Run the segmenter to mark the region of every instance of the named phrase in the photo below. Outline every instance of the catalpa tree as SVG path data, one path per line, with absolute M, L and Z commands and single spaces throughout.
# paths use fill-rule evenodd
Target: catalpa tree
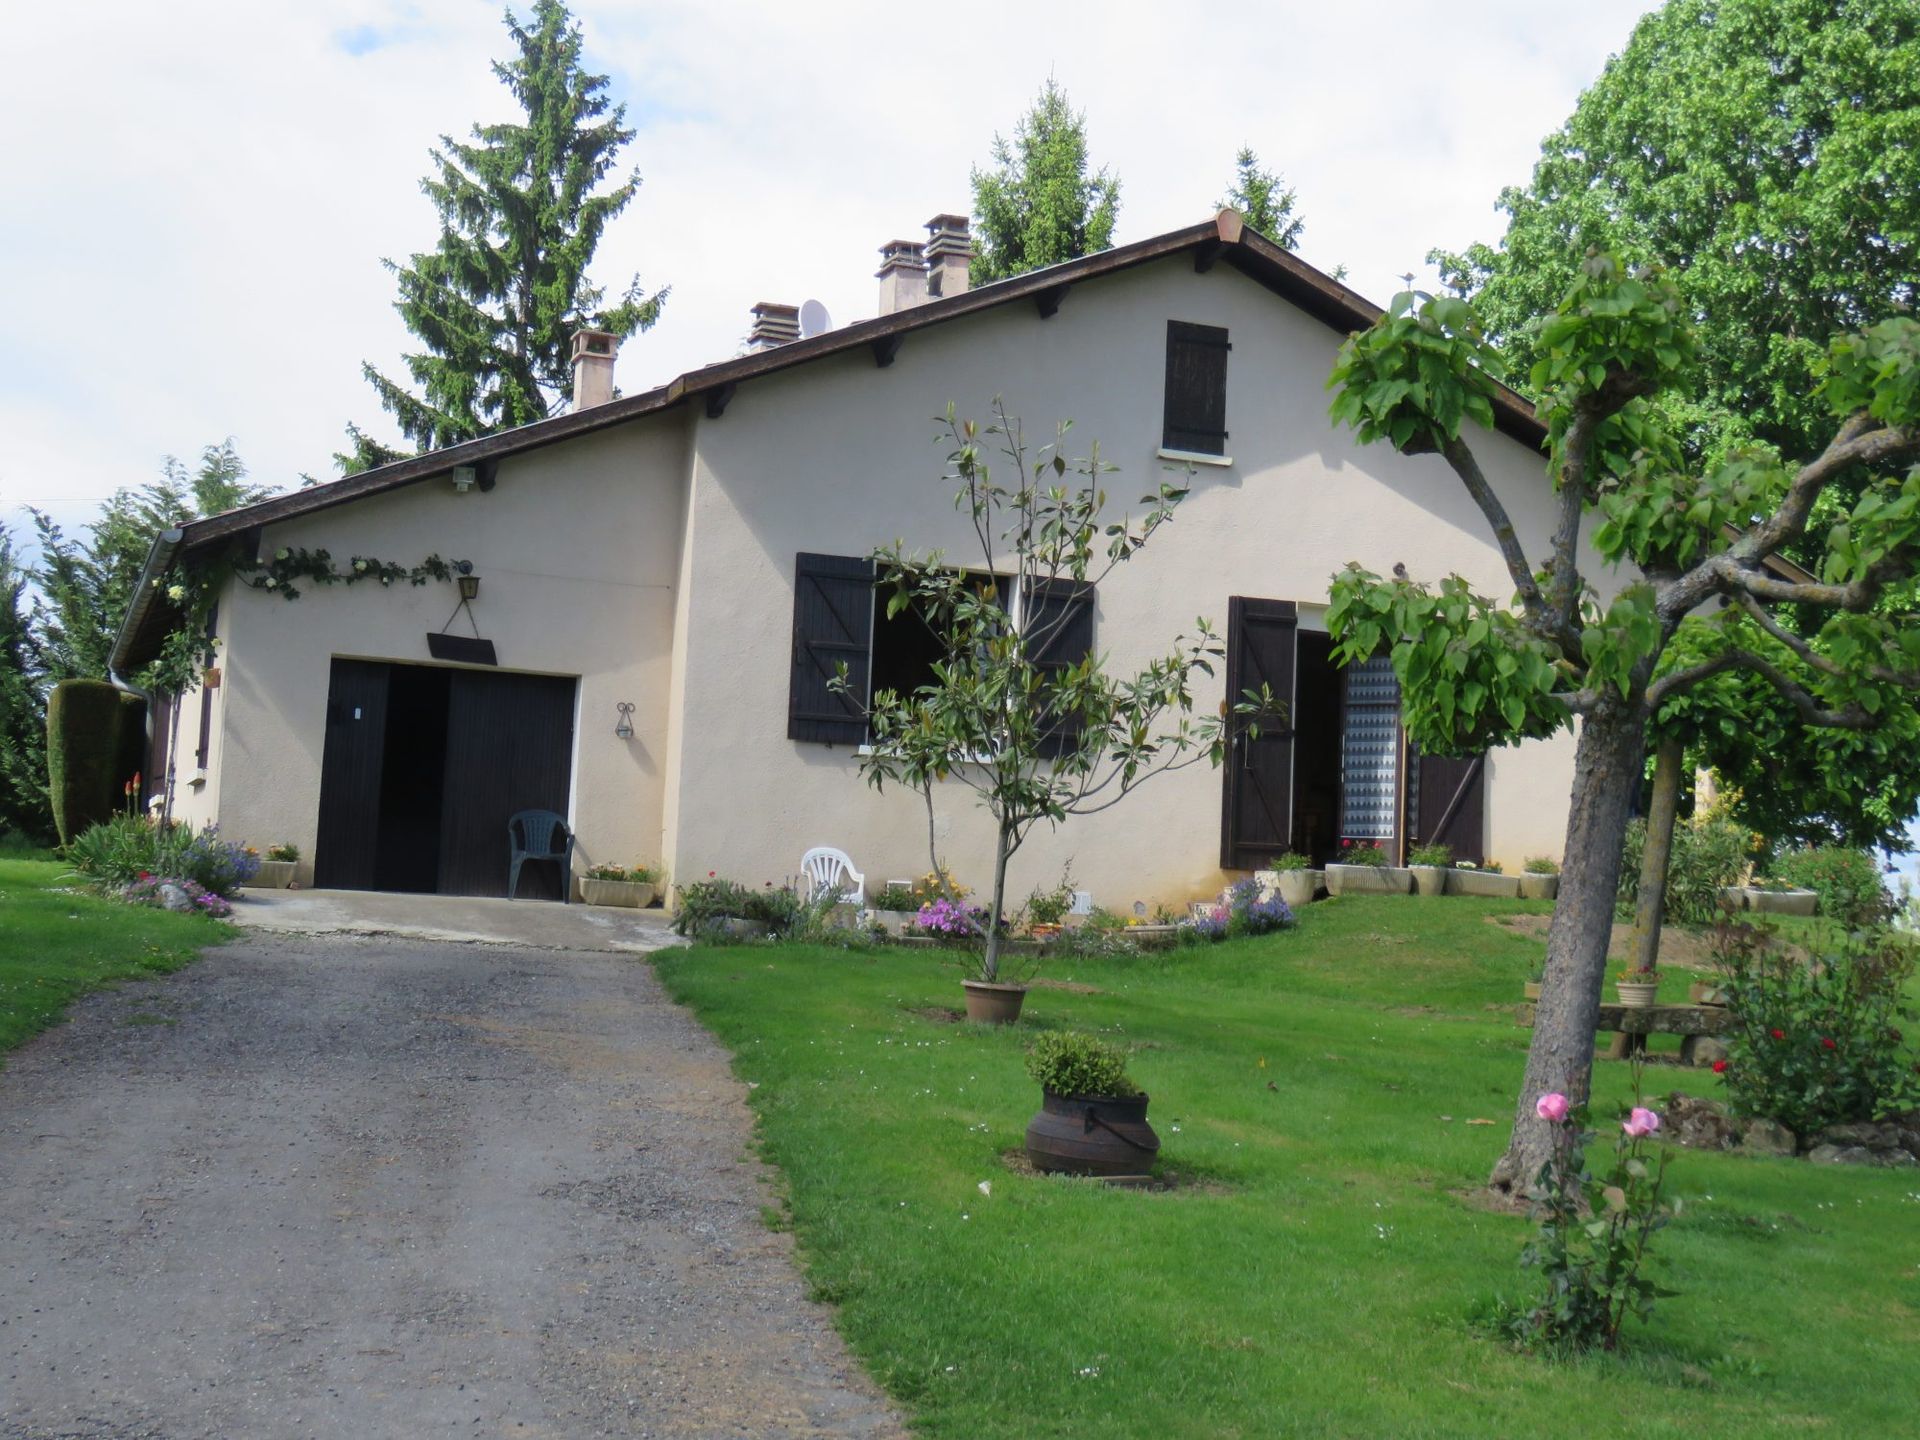
M 1613 256 L 1590 252 L 1565 300 L 1541 328 L 1531 380 L 1549 439 L 1549 476 L 1559 501 L 1550 554 L 1535 564 L 1461 434 L 1466 421 L 1490 428 L 1500 361 L 1466 301 L 1402 295 L 1375 326 L 1348 339 L 1332 373 L 1333 417 L 1408 454 L 1437 453 L 1482 510 L 1515 586 L 1510 604 L 1479 596 L 1457 575 L 1431 586 L 1349 567 L 1334 580 L 1328 621 L 1341 663 L 1389 652 L 1403 689 L 1407 735 L 1426 753 L 1462 753 L 1576 726 L 1576 758 L 1558 906 L 1512 1140 L 1491 1181 L 1512 1191 L 1532 1182 L 1552 1151 L 1534 1102 L 1547 1091 L 1586 1099 L 1625 827 L 1643 769 L 1651 717 L 1694 688 L 1733 672 L 1756 678 L 1777 693 L 1801 726 L 1870 732 L 1911 707 L 1920 681 L 1920 617 L 1914 603 L 1920 512 L 1920 324 L 1901 317 L 1831 340 L 1818 371 L 1818 392 L 1835 421 L 1824 451 L 1798 464 L 1761 449 L 1737 452 L 1704 471 L 1686 464 L 1681 439 L 1662 417 L 1683 410 L 1697 342 L 1680 294 L 1659 272 L 1627 273 Z M 1818 574 L 1770 561 L 1787 549 L 1819 557 Z M 1583 574 L 1580 556 L 1588 545 L 1607 563 L 1604 577 Z

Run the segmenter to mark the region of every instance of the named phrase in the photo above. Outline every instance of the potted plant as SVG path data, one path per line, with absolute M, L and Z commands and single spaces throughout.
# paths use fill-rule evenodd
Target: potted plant
M 1037 939 L 1050 939 L 1059 934 L 1063 920 L 1074 902 L 1070 861 L 1057 884 L 1048 890 L 1035 890 L 1029 897 L 1027 908 L 1029 934 Z
M 746 940 L 765 938 L 773 931 L 764 918 L 754 916 L 754 909 L 762 903 L 740 883 L 718 877 L 715 871 L 709 871 L 706 880 L 680 886 L 673 927 L 676 932 L 689 938 L 707 940 L 723 939 Z
M 1459 862 L 1449 871 L 1448 894 L 1489 898 L 1517 898 L 1520 893 L 1520 877 L 1503 875 L 1500 862 L 1490 861 L 1476 866 L 1470 862 Z
M 1659 982 L 1658 970 L 1647 968 L 1634 968 L 1623 971 L 1615 986 L 1619 1003 L 1624 1008 L 1650 1008 L 1655 1005 Z
M 1519 878 L 1521 898 L 1552 900 L 1557 898 L 1559 863 L 1548 856 L 1532 856 L 1525 860 L 1523 873 Z
M 1159 1150 L 1159 1139 L 1146 1121 L 1149 1097 L 1128 1077 L 1125 1053 L 1118 1047 L 1081 1031 L 1046 1032 L 1036 1040 L 1027 1058 L 1027 1072 L 1043 1089 L 1043 1104 L 1025 1129 L 1026 1152 L 1037 1169 L 1050 1172 L 1102 1176 L 1129 1176 L 1149 1173 Z
M 1413 846 L 1409 853 L 1409 867 L 1412 872 L 1415 892 L 1423 896 L 1440 896 L 1446 892 L 1447 871 L 1454 862 L 1450 847 L 1443 843 L 1434 842 Z
M 898 936 L 904 934 L 912 924 L 921 902 L 910 882 L 891 880 L 874 894 L 869 905 L 875 924 L 889 935 Z
M 659 872 L 654 867 L 638 864 L 630 867 L 610 864 L 601 864 L 588 867 L 579 881 L 581 899 L 588 905 L 642 908 L 653 904 L 659 881 Z
M 1523 994 L 1526 1001 L 1537 1002 L 1541 997 L 1544 975 L 1545 958 L 1543 956 L 1533 963 L 1523 984 Z
M 293 882 L 300 854 L 298 847 L 291 844 L 276 844 L 268 847 L 266 858 L 258 862 L 258 870 L 249 884 L 250 888 L 289 888 Z
M 1389 856 L 1379 844 L 1373 841 L 1359 841 L 1342 839 L 1339 862 L 1328 866 L 1326 872 L 1327 885 L 1330 895 L 1369 893 L 1407 894 L 1411 891 L 1413 879 L 1410 869 L 1391 867 Z
M 1270 869 L 1257 872 L 1255 877 L 1264 891 L 1275 892 L 1290 909 L 1297 910 L 1312 902 L 1318 884 L 1309 857 L 1290 850 L 1276 857 Z

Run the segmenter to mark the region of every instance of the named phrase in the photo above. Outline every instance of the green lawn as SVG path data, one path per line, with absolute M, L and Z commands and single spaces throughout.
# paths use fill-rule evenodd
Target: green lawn
M 751 1091 L 764 1151 L 782 1170 L 807 1272 L 861 1358 L 931 1436 L 1616 1436 L 1917 1435 L 1912 1384 L 1920 1348 L 1920 1172 L 1863 1171 L 1687 1152 L 1671 1172 L 1687 1211 L 1659 1246 L 1661 1277 L 1680 1291 L 1624 1354 L 1555 1366 L 1475 1336 L 1465 1318 L 1477 1302 L 1532 1285 L 1515 1264 L 1526 1222 L 1477 1208 L 1473 1198 L 1503 1143 L 1527 1036 L 1510 1018 L 1533 943 L 1488 920 L 1547 907 L 1520 902 L 1351 898 L 1314 904 L 1291 934 L 1153 957 L 1058 963 L 1044 978 L 1096 986 L 1097 993 L 1035 989 L 1018 1030 L 988 1032 L 916 1013 L 958 1004 L 957 974 L 925 951 L 858 954 L 807 948 L 698 948 L 653 956 L 662 978 L 732 1049 Z M 1039 1097 L 1020 1066 L 1025 1040 L 1040 1026 L 1095 1028 L 1130 1042 L 1168 1167 L 1205 1183 L 1154 1194 L 1017 1174 L 1005 1166 Z M 1710 1073 L 1653 1066 L 1648 1090 L 1717 1090 Z M 1624 1067 L 1602 1066 L 1602 1098 L 1622 1093 Z
M 66 888 L 73 883 L 67 867 L 49 859 L 22 858 L 20 851 L 0 855 L 0 1055 L 61 1019 L 68 1004 L 82 993 L 112 981 L 172 971 L 192 961 L 200 947 L 223 942 L 229 933 L 227 926 L 200 915 L 181 915 L 128 905 Z

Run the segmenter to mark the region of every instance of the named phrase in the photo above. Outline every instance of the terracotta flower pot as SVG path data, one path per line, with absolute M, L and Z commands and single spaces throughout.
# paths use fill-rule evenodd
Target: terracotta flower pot
M 1048 1172 L 1101 1176 L 1142 1175 L 1149 1173 L 1159 1150 L 1159 1139 L 1146 1120 L 1149 1096 L 1126 1097 L 1062 1096 L 1050 1090 L 1043 1093 L 1043 1106 L 1028 1124 L 1025 1137 L 1027 1155 L 1036 1168 Z
M 1027 990 L 1026 986 L 964 979 L 963 987 L 968 1018 L 972 1022 L 990 1024 L 1012 1024 L 1018 1020 Z
M 1651 1008 L 1655 1005 L 1659 982 L 1635 982 L 1623 980 L 1615 983 L 1618 1002 L 1623 1008 Z
M 1061 932 L 1062 928 L 1061 924 L 1054 922 L 1037 922 L 1029 925 L 1029 935 L 1036 940 L 1047 940 L 1058 936 Z

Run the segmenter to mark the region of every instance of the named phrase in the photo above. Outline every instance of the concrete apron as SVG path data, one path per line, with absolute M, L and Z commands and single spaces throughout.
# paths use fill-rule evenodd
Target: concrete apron
M 235 903 L 233 919 L 245 928 L 278 933 L 390 935 L 430 941 L 487 943 L 594 952 L 642 953 L 680 942 L 671 932 L 665 911 L 538 901 L 349 890 L 246 890 Z

